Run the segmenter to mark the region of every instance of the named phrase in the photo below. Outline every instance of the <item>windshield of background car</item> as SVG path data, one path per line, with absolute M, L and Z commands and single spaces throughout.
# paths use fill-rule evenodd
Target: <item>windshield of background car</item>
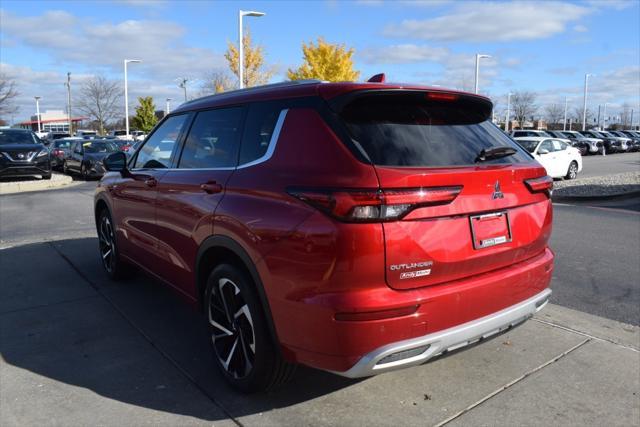
M 429 167 L 474 165 L 480 152 L 491 147 L 511 147 L 516 149 L 516 153 L 510 156 L 487 160 L 483 164 L 505 164 L 527 162 L 531 161 L 530 157 L 489 120 L 491 113 L 491 104 L 483 99 L 447 94 L 434 94 L 422 92 L 408 93 L 377 93 L 360 96 L 342 108 L 340 115 L 355 143 L 359 145 L 375 165 L 387 166 Z
M 53 147 L 56 148 L 69 148 L 71 145 L 72 141 L 70 141 L 58 140 L 53 143 Z
M 40 140 L 31 132 L 27 132 L 11 130 L 0 130 L 0 144 L 39 144 Z
M 119 151 L 116 145 L 110 142 L 97 142 L 89 142 L 83 143 L 85 153 L 105 153 Z
M 534 153 L 539 141 L 533 140 L 518 140 L 517 143 L 529 152 Z

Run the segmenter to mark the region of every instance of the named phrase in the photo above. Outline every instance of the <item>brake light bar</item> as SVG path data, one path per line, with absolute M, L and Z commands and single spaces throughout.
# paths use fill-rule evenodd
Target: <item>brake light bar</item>
M 455 101 L 458 99 L 458 95 L 454 94 L 447 93 L 433 92 L 428 92 L 426 95 L 427 98 L 432 100 L 449 101 Z
M 420 207 L 447 204 L 452 202 L 462 190 L 462 186 L 452 186 L 450 187 L 430 187 L 406 189 L 374 190 L 329 190 L 307 189 L 291 189 L 287 192 L 293 196 L 341 221 L 350 222 L 378 222 L 399 220 L 416 208 Z
M 524 181 L 525 184 L 532 193 L 538 193 L 543 192 L 550 196 L 553 188 L 553 179 L 549 176 L 543 176 L 536 178 L 528 179 Z

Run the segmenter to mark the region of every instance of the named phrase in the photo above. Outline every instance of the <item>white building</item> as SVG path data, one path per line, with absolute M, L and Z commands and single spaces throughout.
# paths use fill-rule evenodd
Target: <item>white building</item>
M 41 128 L 43 132 L 69 132 L 68 115 L 62 110 L 49 110 L 40 113 L 40 118 Z M 29 121 L 18 123 L 16 127 L 38 131 L 38 119 L 37 115 L 33 115 Z M 72 117 L 72 123 L 74 123 L 74 128 L 78 128 L 78 123 L 88 118 L 84 117 Z

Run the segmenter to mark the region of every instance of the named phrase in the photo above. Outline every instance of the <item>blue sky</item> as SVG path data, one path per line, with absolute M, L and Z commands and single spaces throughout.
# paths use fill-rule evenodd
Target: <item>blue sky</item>
M 429 84 L 468 90 L 473 88 L 474 58 L 476 53 L 490 54 L 492 58 L 483 60 L 480 79 L 481 92 L 492 96 L 500 110 L 506 108 L 506 93 L 519 90 L 536 91 L 541 114 L 547 104 L 563 103 L 566 95 L 573 106 L 581 105 L 584 73 L 597 74 L 590 81 L 590 109 L 597 110 L 597 104 L 609 103 L 609 111 L 615 111 L 627 102 L 640 114 L 640 1 L 587 1 L 489 2 L 435 0 L 429 1 L 158 1 L 136 0 L 110 1 L 23 1 L 3 0 L 0 6 L 0 60 L 3 72 L 19 82 L 18 120 L 33 114 L 33 95 L 42 96 L 41 109 L 63 109 L 65 105 L 64 79 L 67 71 L 72 72 L 74 87 L 96 72 L 118 79 L 122 79 L 122 59 L 134 57 L 144 61 L 130 67 L 130 102 L 134 105 L 136 96 L 153 96 L 161 109 L 166 97 L 181 99 L 181 92 L 174 81 L 178 76 L 194 79 L 190 92 L 195 95 L 208 73 L 227 67 L 223 57 L 227 42 L 237 41 L 237 11 L 255 9 L 268 14 L 260 18 L 245 18 L 256 42 L 265 47 L 268 63 L 276 69 L 273 81 L 283 80 L 287 69 L 301 63 L 301 43 L 322 36 L 328 41 L 342 43 L 355 49 L 355 65 L 363 80 L 379 72 L 386 72 L 388 80 Z

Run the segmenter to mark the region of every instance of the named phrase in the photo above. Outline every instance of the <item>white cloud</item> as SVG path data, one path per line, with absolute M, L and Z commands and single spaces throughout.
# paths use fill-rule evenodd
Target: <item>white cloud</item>
M 369 48 L 364 50 L 359 55 L 366 63 L 375 64 L 401 64 L 430 61 L 440 62 L 450 53 L 448 49 L 440 47 L 423 46 L 412 44 L 402 44 L 398 45 L 379 48 Z
M 588 30 L 588 28 L 586 26 L 582 25 L 575 25 L 573 28 L 574 31 L 577 32 L 587 32 Z
M 592 9 L 576 4 L 550 1 L 542 3 L 530 1 L 507 3 L 469 1 L 457 3 L 451 13 L 431 19 L 420 20 L 414 19 L 387 26 L 384 30 L 385 36 L 406 38 L 452 41 L 483 42 L 529 40 L 546 38 L 565 31 L 567 24 L 577 21 L 589 13 Z

